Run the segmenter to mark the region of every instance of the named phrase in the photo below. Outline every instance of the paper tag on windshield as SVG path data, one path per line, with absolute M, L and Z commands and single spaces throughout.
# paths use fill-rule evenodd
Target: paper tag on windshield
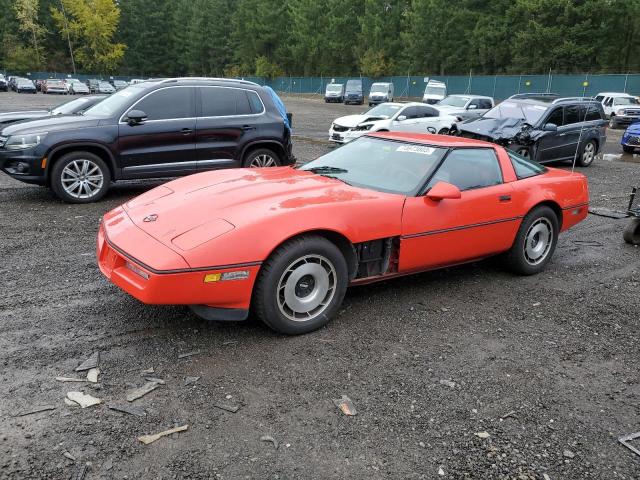
M 434 151 L 434 148 L 430 147 L 414 145 L 402 145 L 397 148 L 396 151 L 399 152 L 417 153 L 425 155 L 432 155 Z

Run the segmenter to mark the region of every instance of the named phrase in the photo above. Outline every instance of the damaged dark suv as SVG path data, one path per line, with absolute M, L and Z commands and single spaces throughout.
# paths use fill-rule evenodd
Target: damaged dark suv
M 489 141 L 503 146 L 525 157 L 530 158 L 540 163 L 576 159 L 578 166 L 589 166 L 606 143 L 606 121 L 602 105 L 594 99 L 578 97 L 568 98 L 555 98 L 545 97 L 519 99 L 508 99 L 487 112 L 481 118 L 456 124 L 459 136 Z

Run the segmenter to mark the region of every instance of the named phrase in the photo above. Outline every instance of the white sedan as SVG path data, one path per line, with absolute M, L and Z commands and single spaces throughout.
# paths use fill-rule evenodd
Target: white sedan
M 448 134 L 454 124 L 460 119 L 456 116 L 444 114 L 431 106 L 421 103 L 414 102 L 408 103 L 394 103 L 390 102 L 381 104 L 369 110 L 363 114 L 340 117 L 333 122 L 329 131 L 329 140 L 338 143 L 347 143 L 369 132 L 384 131 L 401 131 L 423 133 L 429 133 Z

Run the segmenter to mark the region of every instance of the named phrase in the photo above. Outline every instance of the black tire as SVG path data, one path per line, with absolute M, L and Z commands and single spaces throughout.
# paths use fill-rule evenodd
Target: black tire
M 610 115 L 609 123 L 609 127 L 612 129 L 616 129 L 618 128 L 618 124 L 615 118 L 615 115 L 613 114 Z
M 587 167 L 591 165 L 595 159 L 597 152 L 597 145 L 594 140 L 590 140 L 585 143 L 582 149 L 577 160 L 577 164 L 582 167 Z
M 505 266 L 513 272 L 522 275 L 531 275 L 536 274 L 543 270 L 553 255 L 557 244 L 559 229 L 559 221 L 555 212 L 549 207 L 543 205 L 533 209 L 524 217 L 511 249 L 504 256 Z M 543 247 L 543 252 L 538 252 L 540 256 L 536 258 L 526 247 L 526 242 L 531 242 L 529 246 L 534 250 L 538 247 Z M 546 236 L 547 246 L 544 242 L 544 229 L 550 227 L 552 231 Z M 540 232 L 536 238 L 536 229 L 542 227 Z
M 438 131 L 439 136 L 440 135 L 449 135 L 450 130 L 446 128 L 443 128 Z
M 631 146 L 627 146 L 623 145 L 622 147 L 624 152 L 629 154 L 633 154 L 635 152 L 635 148 Z
M 325 238 L 315 235 L 309 235 L 290 240 L 277 249 L 262 266 L 253 292 L 252 307 L 255 314 L 270 328 L 283 334 L 294 335 L 308 333 L 326 325 L 337 312 L 343 300 L 348 284 L 348 272 L 346 260 L 337 246 Z M 323 296 L 320 304 L 307 312 L 309 319 L 303 319 L 305 313 L 291 309 L 285 295 L 287 287 L 293 289 L 291 302 L 317 295 Z M 320 281 L 323 270 L 327 276 L 327 282 L 334 287 L 328 289 L 323 297 L 324 282 Z M 317 277 L 310 273 L 305 274 L 303 269 L 313 269 L 321 274 Z M 302 276 L 293 284 L 287 283 L 291 277 L 295 278 Z M 300 287 L 303 294 L 298 295 Z M 304 293 L 311 288 L 311 293 Z M 300 319 L 294 319 L 298 314 Z
M 272 150 L 265 148 L 257 148 L 259 149 L 250 150 L 245 156 L 243 160 L 243 167 L 251 168 L 266 167 L 274 167 L 282 165 L 282 161 L 277 153 Z M 273 161 L 269 161 L 270 158 Z
M 640 245 L 640 218 L 632 218 L 623 233 L 623 238 L 625 242 L 634 245 Z
M 111 173 L 106 163 L 99 157 L 92 153 L 84 151 L 75 151 L 66 154 L 56 161 L 52 168 L 51 175 L 51 187 L 56 196 L 68 203 L 77 203 L 81 204 L 95 202 L 102 198 L 108 190 L 111 182 Z M 81 170 L 84 165 L 87 165 L 87 173 L 94 173 L 85 180 L 85 187 L 78 186 L 78 193 L 69 193 L 63 185 L 68 184 L 73 181 L 65 169 L 68 165 L 72 173 Z M 97 178 L 101 176 L 102 178 L 101 183 Z M 72 182 L 68 187 L 74 186 Z M 89 180 L 91 177 L 93 181 Z

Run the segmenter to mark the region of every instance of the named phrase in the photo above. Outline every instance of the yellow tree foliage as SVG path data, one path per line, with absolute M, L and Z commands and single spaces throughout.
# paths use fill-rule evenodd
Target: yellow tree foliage
M 34 66 L 41 67 L 42 59 L 39 44 L 41 37 L 46 31 L 44 27 L 38 23 L 39 0 L 15 0 L 14 7 L 16 18 L 19 23 L 19 30 L 28 35 L 31 43 L 31 47 L 35 55 L 36 62 Z
M 115 71 L 123 57 L 126 46 L 121 43 L 114 43 L 113 38 L 118 26 L 120 15 L 120 10 L 115 0 L 60 0 L 63 9 L 51 8 L 52 16 L 59 30 L 66 39 L 68 33 L 74 45 L 74 55 L 78 63 L 84 70 L 98 73 L 105 73 Z

